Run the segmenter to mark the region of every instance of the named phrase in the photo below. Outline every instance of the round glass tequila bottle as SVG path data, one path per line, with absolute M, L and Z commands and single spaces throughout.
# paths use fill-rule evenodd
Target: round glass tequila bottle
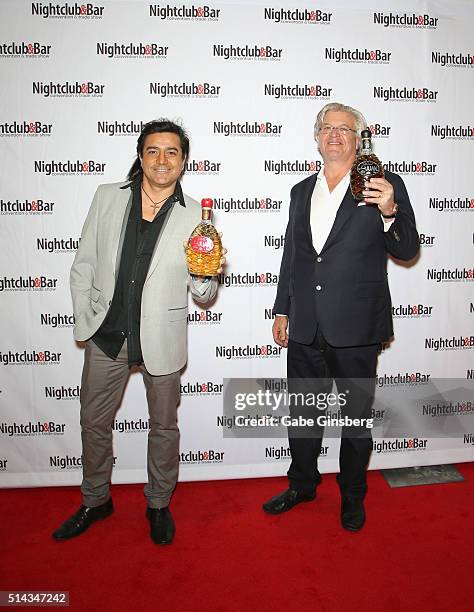
M 222 254 L 222 246 L 220 237 L 211 220 L 213 200 L 208 198 L 202 200 L 201 204 L 202 208 L 202 220 L 196 227 L 189 238 L 186 250 L 187 263 L 190 274 L 198 276 L 217 276 L 220 265 L 220 261 Z

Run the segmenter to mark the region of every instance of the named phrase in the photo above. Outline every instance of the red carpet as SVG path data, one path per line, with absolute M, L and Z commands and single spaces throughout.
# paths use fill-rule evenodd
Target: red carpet
M 140 611 L 251 611 L 310 610 L 335 612 L 364 610 L 388 612 L 411 609 L 421 612 L 472 610 L 474 589 L 472 575 L 474 464 L 460 464 L 465 483 L 390 489 L 379 472 L 370 472 L 366 528 L 357 534 L 346 533 L 339 525 L 339 496 L 334 475 L 326 475 L 315 502 L 300 505 L 284 516 L 266 516 L 261 509 L 261 502 L 287 487 L 285 478 L 179 484 L 171 507 L 178 527 L 175 541 L 171 547 L 157 547 L 149 539 L 141 485 L 114 486 L 115 515 L 94 525 L 78 539 L 57 544 L 49 534 L 80 504 L 78 489 L 66 488 L 0 490 L 1 516 L 0 590 L 69 590 L 71 610 Z

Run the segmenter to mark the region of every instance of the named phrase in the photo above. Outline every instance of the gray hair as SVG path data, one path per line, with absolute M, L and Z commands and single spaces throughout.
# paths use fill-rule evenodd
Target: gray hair
M 350 106 L 339 103 L 328 103 L 321 109 L 316 118 L 316 121 L 314 127 L 314 137 L 316 139 L 327 112 L 331 111 L 351 113 L 355 120 L 357 135 L 360 137 L 362 130 L 366 129 L 367 123 L 361 112 Z

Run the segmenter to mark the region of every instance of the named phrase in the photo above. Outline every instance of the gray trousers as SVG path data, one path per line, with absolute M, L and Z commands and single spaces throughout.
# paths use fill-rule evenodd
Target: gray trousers
M 127 359 L 127 348 L 126 341 L 116 360 L 110 359 L 92 341 L 88 341 L 86 346 L 81 391 L 81 411 L 80 415 L 82 444 L 83 478 L 81 488 L 84 506 L 93 507 L 106 503 L 110 496 L 110 485 L 113 463 L 112 426 L 117 411 L 120 405 L 130 371 Z M 180 396 L 180 371 L 161 376 L 151 376 L 143 365 L 139 367 L 145 384 L 150 422 L 147 457 L 148 482 L 145 486 L 144 491 L 149 508 L 161 508 L 168 505 L 178 477 L 179 463 L 179 431 L 177 423 L 177 408 Z

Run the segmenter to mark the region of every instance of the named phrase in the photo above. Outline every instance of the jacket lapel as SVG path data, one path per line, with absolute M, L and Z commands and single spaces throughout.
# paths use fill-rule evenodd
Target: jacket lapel
M 307 237 L 311 246 L 313 245 L 310 219 L 311 209 L 311 199 L 316 183 L 319 172 L 311 176 L 305 187 L 301 195 L 304 208 L 304 213 L 305 225 L 307 229 Z
M 182 208 L 179 202 L 175 202 L 173 206 L 166 216 L 164 223 L 153 252 L 145 282 L 149 279 L 157 266 L 163 254 L 166 250 L 172 232 L 172 228 L 176 226 L 181 208 Z M 186 237 L 183 231 L 183 241 Z
M 114 203 L 114 210 L 115 214 L 110 219 L 110 237 L 111 253 L 113 268 L 115 272 L 115 276 L 117 275 L 121 257 L 122 246 L 132 201 L 132 194 L 131 189 L 119 189 L 118 195 Z

